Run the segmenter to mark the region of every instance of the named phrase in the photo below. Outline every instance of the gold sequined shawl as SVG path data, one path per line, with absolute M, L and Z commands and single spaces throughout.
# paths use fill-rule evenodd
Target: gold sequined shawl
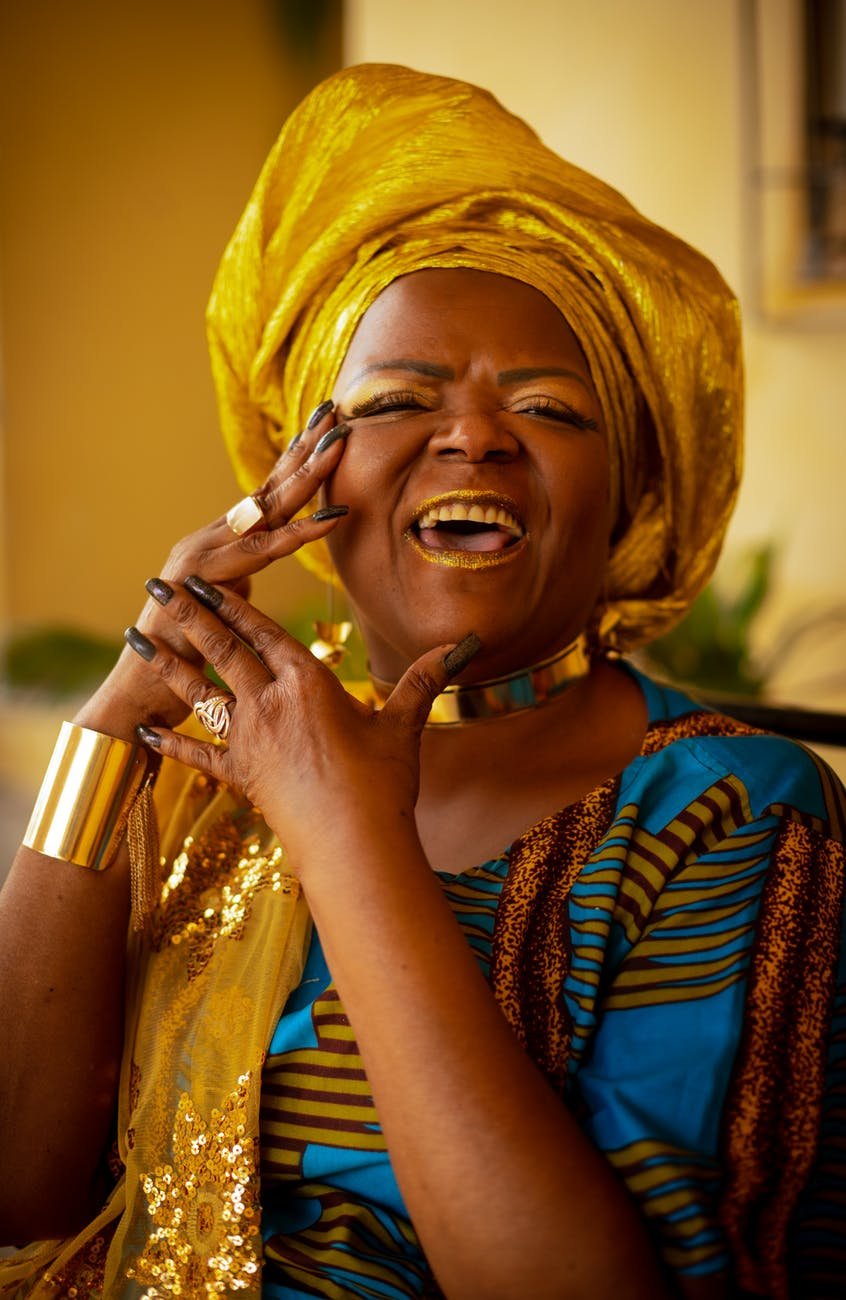
M 471 267 L 514 277 L 542 291 L 564 315 L 581 341 L 599 396 L 609 437 L 616 525 L 607 580 L 608 618 L 617 647 L 629 650 L 666 630 L 682 616 L 713 570 L 737 490 L 741 457 L 741 367 L 738 315 L 734 298 L 709 260 L 646 218 L 607 185 L 557 156 L 488 93 L 469 84 L 390 65 L 363 65 L 342 71 L 319 85 L 287 120 L 218 269 L 206 318 L 224 437 L 242 486 L 250 492 L 267 476 L 280 450 L 302 426 L 311 408 L 329 395 L 357 323 L 378 294 L 396 277 L 427 267 Z M 325 578 L 332 570 L 322 541 L 299 553 L 307 565 Z
M 150 934 L 130 945 L 127 1023 L 115 1145 L 110 1162 L 118 1182 L 103 1211 L 74 1239 L 37 1243 L 0 1262 L 0 1295 L 6 1298 L 97 1300 L 233 1294 L 259 1300 L 261 1269 L 258 1126 L 262 1061 L 281 1007 L 301 976 L 310 923 L 297 883 L 285 870 L 281 850 L 257 814 L 240 812 L 228 792 L 166 760 L 155 792 L 169 874 Z

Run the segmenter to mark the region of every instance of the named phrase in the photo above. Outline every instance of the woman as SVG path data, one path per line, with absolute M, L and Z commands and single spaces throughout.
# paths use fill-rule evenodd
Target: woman
M 711 572 L 736 490 L 740 393 L 736 309 L 715 269 L 600 183 L 562 162 L 483 91 L 395 67 L 348 69 L 317 88 L 286 125 L 224 258 L 209 308 L 210 339 L 225 435 L 248 498 L 173 549 L 115 671 L 67 732 L 3 900 L 4 996 L 18 1009 L 9 1030 L 6 1223 L 12 1240 L 50 1237 L 6 1266 L 7 1294 L 145 1296 L 235 1294 L 489 1297 L 835 1295 L 843 1246 L 836 1145 L 843 874 L 842 803 L 822 765 L 802 750 L 700 709 L 613 659 L 676 622 Z M 345 586 L 367 646 L 373 682 L 360 699 L 244 597 L 248 574 L 293 551 Z M 144 849 L 151 856 L 148 793 L 163 757 L 156 792 L 165 875 L 145 919 Z M 56 848 L 73 819 L 107 803 L 86 850 Z M 141 930 L 131 943 L 125 1024 L 122 983 L 131 855 Z M 192 708 L 206 731 L 173 732 Z

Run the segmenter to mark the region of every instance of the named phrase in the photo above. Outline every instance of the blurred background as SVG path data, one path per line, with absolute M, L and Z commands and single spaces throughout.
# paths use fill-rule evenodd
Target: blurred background
M 644 212 L 708 253 L 740 296 L 745 318 L 748 435 L 746 482 L 717 580 L 685 630 L 655 653 L 659 668 L 708 687 L 821 708 L 846 709 L 846 509 L 846 21 L 843 0 L 711 0 L 707 5 L 666 0 L 462 0 L 238 0 L 149 0 L 141 7 L 104 0 L 33 0 L 0 6 L 0 511 L 0 630 L 5 648 L 0 703 L 0 827 L 4 842 L 18 839 L 60 719 L 76 693 L 109 662 L 140 606 L 143 580 L 157 571 L 173 540 L 229 506 L 237 491 L 220 443 L 204 342 L 203 311 L 216 263 L 281 123 L 309 87 L 345 63 L 395 61 L 481 83 L 532 124 L 551 147 L 619 188 Z M 284 561 L 257 582 L 257 603 L 307 636 L 308 620 L 324 611 L 325 593 L 292 561 Z

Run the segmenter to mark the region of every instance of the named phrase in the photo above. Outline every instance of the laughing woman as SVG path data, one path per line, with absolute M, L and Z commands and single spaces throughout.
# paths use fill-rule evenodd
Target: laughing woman
M 0 1269 L 4 1295 L 508 1298 L 834 1296 L 843 1270 L 843 984 L 837 985 L 843 909 L 843 806 L 834 781 L 812 754 L 702 708 L 643 677 L 619 657 L 675 624 L 712 572 L 737 488 L 741 391 L 736 304 L 713 267 L 598 181 L 563 162 L 482 90 L 398 67 L 350 68 L 317 88 L 284 128 L 219 269 L 207 319 L 224 432 L 245 496 L 231 512 L 173 548 L 113 674 L 63 734 L 3 900 L 3 1220 L 9 1242 L 32 1241 Z M 373 679 L 356 693 L 244 597 L 248 575 L 292 552 L 346 592 L 366 644 Z M 131 879 L 136 925 L 125 957 Z

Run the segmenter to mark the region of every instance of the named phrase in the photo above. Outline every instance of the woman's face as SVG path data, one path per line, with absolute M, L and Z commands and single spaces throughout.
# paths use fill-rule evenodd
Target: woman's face
M 584 627 L 602 588 L 610 530 L 607 453 L 600 409 L 585 359 L 570 327 L 547 298 L 522 282 L 476 270 L 432 269 L 393 281 L 362 317 L 340 372 L 333 396 L 341 418 L 354 426 L 328 492 L 329 502 L 349 504 L 350 514 L 331 535 L 331 555 L 357 614 L 375 675 L 394 681 L 422 651 L 476 631 L 484 645 L 465 677 L 480 679 L 530 665 L 562 648 Z

